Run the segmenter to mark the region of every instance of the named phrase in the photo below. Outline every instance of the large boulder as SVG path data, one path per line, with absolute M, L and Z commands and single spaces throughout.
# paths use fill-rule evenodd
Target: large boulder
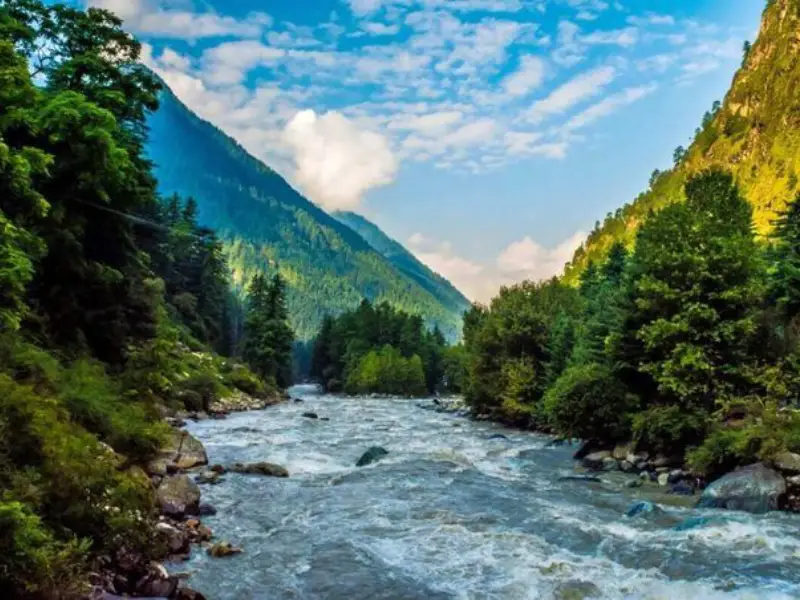
M 199 510 L 200 491 L 197 485 L 186 475 L 174 475 L 164 479 L 157 490 L 157 497 L 162 513 L 168 516 L 179 518 L 184 516 L 197 514 Z
M 631 443 L 617 445 L 612 452 L 612 457 L 619 461 L 623 461 L 628 460 L 628 456 L 632 454 L 634 449 L 634 445 L 631 441 Z
M 208 464 L 208 459 L 206 451 L 202 443 L 185 431 L 174 429 L 167 442 L 156 457 L 148 465 L 148 473 L 156 475 L 164 475 L 180 470 L 184 470 Z
M 373 446 L 366 451 L 359 459 L 356 464 L 357 467 L 365 466 L 378 461 L 388 455 L 388 450 L 378 446 Z
M 789 452 L 783 452 L 775 457 L 773 464 L 776 469 L 788 475 L 796 475 L 800 474 L 800 454 Z
M 235 473 L 253 475 L 258 475 L 274 477 L 288 477 L 289 473 L 285 467 L 267 462 L 259 462 L 257 463 L 247 464 L 237 463 L 230 467 L 230 471 Z
M 632 504 L 628 507 L 625 513 L 627 517 L 631 518 L 644 515 L 657 514 L 661 513 L 664 511 L 652 502 L 646 501 L 640 501 Z
M 780 509 L 785 499 L 787 488 L 786 481 L 780 474 L 761 463 L 756 463 L 730 473 L 715 481 L 705 489 L 698 503 L 698 508 L 719 508 L 745 511 L 758 514 Z

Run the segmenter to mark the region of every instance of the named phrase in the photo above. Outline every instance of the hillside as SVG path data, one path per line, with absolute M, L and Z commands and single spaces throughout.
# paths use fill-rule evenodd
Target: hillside
M 446 279 L 433 271 L 419 260 L 401 244 L 391 238 L 377 226 L 360 215 L 350 212 L 338 211 L 333 216 L 337 219 L 355 231 L 374 249 L 383 256 L 402 273 L 415 281 L 448 309 L 462 314 L 471 307 L 471 302 Z
M 683 198 L 683 184 L 691 174 L 713 166 L 720 166 L 731 171 L 754 210 L 754 221 L 758 234 L 770 232 L 775 218 L 798 193 L 798 175 L 800 171 L 800 96 L 796 93 L 800 82 L 800 0 L 771 0 L 765 10 L 758 38 L 744 57 L 742 67 L 735 76 L 725 100 L 705 115 L 692 144 L 684 153 L 676 152 L 676 166 L 668 171 L 654 173 L 649 189 L 605 220 L 599 228 L 592 232 L 583 246 L 577 250 L 565 276 L 567 281 L 574 282 L 589 261 L 602 259 L 616 240 L 632 245 L 639 226 L 651 212 Z
M 154 163 L 161 193 L 194 197 L 198 201 L 200 222 L 217 230 L 224 243 L 236 284 L 244 284 L 259 270 L 279 269 L 287 282 L 292 323 L 299 340 L 314 337 L 323 316 L 354 308 L 363 298 L 388 302 L 396 308 L 424 316 L 427 322 L 438 324 L 449 338 L 460 336 L 462 304 L 443 300 L 452 292 L 436 293 L 437 286 L 419 282 L 419 278 L 397 268 L 351 228 L 332 217 L 301 195 L 274 171 L 250 155 L 232 139 L 212 125 L 196 116 L 169 91 L 162 92 L 160 109 L 148 121 L 151 131 L 148 152 Z

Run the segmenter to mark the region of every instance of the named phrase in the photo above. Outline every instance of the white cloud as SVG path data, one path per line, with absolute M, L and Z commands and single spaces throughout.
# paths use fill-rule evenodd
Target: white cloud
M 582 43 L 590 45 L 616 45 L 624 47 L 629 47 L 634 45 L 638 42 L 639 36 L 639 30 L 633 27 L 608 31 L 597 31 L 581 37 L 580 39 Z
M 664 15 L 653 13 L 647 13 L 643 16 L 632 16 L 628 17 L 627 22 L 635 26 L 645 26 L 649 25 L 658 26 L 670 26 L 675 25 L 676 22 L 673 16 L 669 15 Z
M 616 70 L 612 67 L 601 67 L 591 71 L 585 72 L 559 87 L 544 99 L 537 102 L 525 113 L 525 117 L 532 122 L 539 122 L 549 116 L 560 114 L 564 112 L 583 101 L 595 96 L 606 86 L 613 81 L 616 75 Z
M 497 260 L 497 266 L 500 272 L 508 276 L 516 282 L 527 280 L 539 281 L 561 274 L 565 265 L 572 257 L 575 251 L 586 238 L 586 233 L 579 232 L 552 248 L 547 248 L 528 236 L 509 245 L 500 255 Z
M 442 111 L 419 115 L 408 115 L 396 118 L 389 122 L 387 126 L 389 130 L 404 130 L 418 132 L 424 134 L 435 134 L 440 133 L 461 121 L 463 117 L 463 113 L 459 111 Z
M 400 30 L 400 26 L 396 24 L 390 25 L 378 22 L 364 22 L 360 25 L 363 30 L 372 35 L 377 36 L 392 36 L 397 34 Z
M 541 58 L 526 55 L 521 57 L 518 70 L 505 78 L 503 82 L 503 86 L 507 94 L 513 96 L 524 96 L 538 88 L 542 84 L 545 74 L 545 63 Z
M 242 37 L 259 37 L 272 23 L 272 18 L 264 12 L 255 12 L 240 20 L 232 17 L 223 16 L 211 11 L 197 12 L 188 10 L 163 7 L 155 0 L 85 0 L 88 6 L 112 11 L 125 21 L 126 26 L 136 33 L 168 38 L 195 40 L 200 38 L 229 36 Z
M 395 177 L 398 164 L 387 139 L 377 133 L 363 129 L 340 113 L 329 112 L 319 116 L 312 110 L 305 110 L 300 112 L 288 123 L 284 132 L 285 139 L 294 154 L 295 170 L 294 179 L 313 200 L 329 210 L 350 209 L 357 207 L 365 193 L 371 189 L 391 183 Z
M 599 119 L 609 115 L 622 107 L 633 103 L 649 95 L 655 91 L 657 86 L 653 84 L 630 88 L 608 97 L 597 103 L 570 119 L 564 127 L 569 131 L 573 131 L 585 127 Z
M 547 248 L 528 237 L 512 243 L 502 251 L 493 264 L 485 264 L 468 259 L 458 254 L 450 242 L 433 240 L 420 233 L 416 233 L 408 239 L 407 246 L 416 257 L 436 272 L 447 278 L 471 300 L 479 302 L 487 302 L 496 295 L 502 286 L 512 285 L 527 280 L 545 280 L 562 273 L 564 266 L 572 257 L 575 251 L 586 238 L 586 234 L 579 232 L 552 248 Z

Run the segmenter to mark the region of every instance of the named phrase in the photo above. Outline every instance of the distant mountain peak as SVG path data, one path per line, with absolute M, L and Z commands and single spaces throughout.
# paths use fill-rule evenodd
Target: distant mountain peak
M 429 324 L 437 324 L 451 340 L 460 337 L 462 313 L 470 304 L 449 282 L 431 271 L 369 221 L 350 212 L 332 216 L 307 199 L 272 169 L 252 156 L 234 140 L 187 108 L 169 89 L 165 88 L 161 100 L 161 108 L 151 116 L 148 154 L 154 163 L 160 191 L 165 195 L 175 193 L 196 199 L 202 224 L 216 229 L 224 243 L 235 282 L 245 284 L 256 271 L 270 271 L 278 267 L 286 280 L 292 323 L 299 339 L 308 339 L 314 335 L 323 317 L 357 307 L 363 298 L 378 302 L 385 301 L 398 308 L 423 316 Z

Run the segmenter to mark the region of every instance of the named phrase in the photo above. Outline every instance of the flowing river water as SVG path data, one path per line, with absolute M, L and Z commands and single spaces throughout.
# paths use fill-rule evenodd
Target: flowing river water
M 650 488 L 629 489 L 623 474 L 602 475 L 602 484 L 558 480 L 573 473 L 572 447 L 550 447 L 548 437 L 421 409 L 417 401 L 385 399 L 344 399 L 315 394 L 311 387 L 291 390 L 305 401 L 288 403 L 257 412 L 236 414 L 225 420 L 194 423 L 188 429 L 206 445 L 211 463 L 270 461 L 286 466 L 292 475 L 287 479 L 226 474 L 221 485 L 203 486 L 203 500 L 217 507 L 218 515 L 204 519 L 217 536 L 244 548 L 243 554 L 217 560 L 200 551 L 175 569 L 192 572 L 190 584 L 213 600 L 343 599 L 347 600 L 476 599 L 581 599 L 585 598 L 756 599 L 800 598 L 800 517 L 781 513 L 759 516 L 723 511 L 697 511 Z M 665 509 L 662 514 L 625 517 L 627 505 L 640 498 L 652 499 Z M 359 469 L 353 465 L 371 445 L 381 445 L 390 452 L 382 461 Z M 330 421 L 303 418 L 309 410 Z

